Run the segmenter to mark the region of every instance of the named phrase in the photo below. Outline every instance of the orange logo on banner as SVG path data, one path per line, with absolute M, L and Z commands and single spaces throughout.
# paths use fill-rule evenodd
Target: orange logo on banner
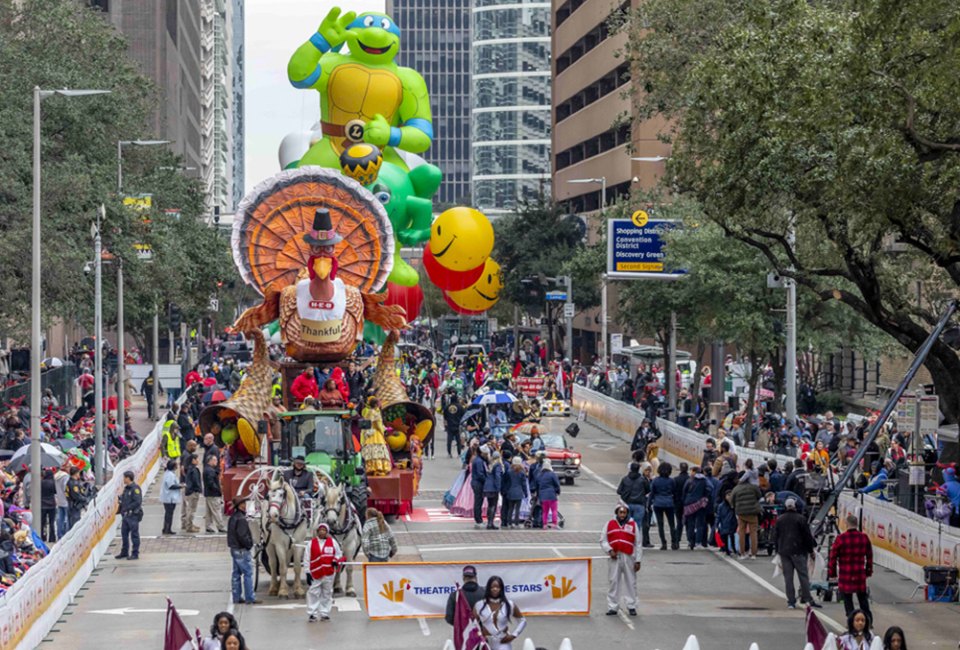
M 577 587 L 573 586 L 572 580 L 566 577 L 561 577 L 561 581 L 559 587 L 556 583 L 556 577 L 553 575 L 549 575 L 545 577 L 545 586 L 551 586 L 551 597 L 556 600 L 562 599 L 576 591 Z
M 405 590 L 410 589 L 410 581 L 406 579 L 403 579 L 399 581 L 398 587 L 394 587 L 394 582 L 390 581 L 382 585 L 382 588 L 379 594 L 391 602 L 402 603 L 404 599 Z

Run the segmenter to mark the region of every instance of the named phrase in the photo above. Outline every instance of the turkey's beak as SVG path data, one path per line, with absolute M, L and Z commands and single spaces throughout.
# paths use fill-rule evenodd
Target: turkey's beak
M 326 280 L 329 276 L 332 269 L 332 259 L 328 257 L 319 257 L 314 262 L 314 271 L 317 277 L 321 280 Z

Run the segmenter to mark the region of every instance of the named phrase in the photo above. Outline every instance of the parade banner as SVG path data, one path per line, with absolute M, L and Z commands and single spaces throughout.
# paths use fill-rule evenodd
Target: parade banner
M 498 575 L 503 579 L 507 596 L 526 615 L 589 615 L 591 598 L 591 558 L 551 558 L 540 560 L 491 561 L 473 561 L 469 563 L 477 568 L 479 584 L 485 585 L 490 576 Z M 462 569 L 467 562 L 454 562 L 368 563 L 363 565 L 365 606 L 370 619 L 420 618 L 444 616 L 449 594 L 455 592 L 462 582 Z
M 537 397 L 542 392 L 545 381 L 545 376 L 529 377 L 520 376 L 515 379 L 518 390 L 526 397 Z
M 941 526 L 932 520 L 871 496 L 865 496 L 845 491 L 837 502 L 838 518 L 841 522 L 847 513 L 863 516 L 863 532 L 868 535 L 875 549 L 875 559 L 878 564 L 918 582 L 923 580 L 923 565 L 960 566 L 960 528 Z M 633 433 L 645 417 L 643 411 L 577 384 L 574 389 L 573 407 L 583 410 L 593 423 L 627 441 L 631 440 Z M 662 450 L 689 463 L 700 464 L 707 436 L 663 419 L 658 419 L 657 425 L 663 435 L 658 441 Z M 795 458 L 741 447 L 736 448 L 739 462 L 752 457 L 755 465 L 775 457 L 780 465 Z

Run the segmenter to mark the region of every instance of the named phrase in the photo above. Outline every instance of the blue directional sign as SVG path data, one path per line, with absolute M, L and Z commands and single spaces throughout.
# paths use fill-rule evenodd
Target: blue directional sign
M 608 219 L 608 248 L 607 271 L 609 277 L 622 279 L 641 278 L 676 279 L 685 274 L 684 270 L 671 268 L 665 262 L 664 242 L 663 234 L 670 229 L 681 227 L 681 222 L 671 220 L 650 218 L 644 210 L 637 210 L 630 219 Z

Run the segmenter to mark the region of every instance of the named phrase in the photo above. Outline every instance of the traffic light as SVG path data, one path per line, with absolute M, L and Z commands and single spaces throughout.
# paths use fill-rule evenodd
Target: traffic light
M 179 307 L 173 303 L 170 303 L 168 308 L 169 324 L 169 330 L 176 332 L 179 332 L 181 327 L 182 317 L 181 312 Z

